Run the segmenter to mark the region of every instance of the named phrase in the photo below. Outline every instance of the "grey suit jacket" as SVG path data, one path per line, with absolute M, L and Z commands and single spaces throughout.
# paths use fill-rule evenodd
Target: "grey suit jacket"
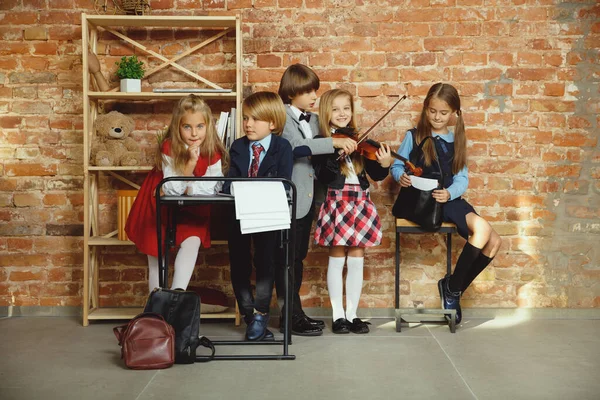
M 300 128 L 299 122 L 288 104 L 286 108 L 287 117 L 282 136 L 290 142 L 294 151 L 294 162 L 292 176 L 292 180 L 296 186 L 297 190 L 297 204 L 296 219 L 300 219 L 307 215 L 315 195 L 314 190 L 314 184 L 315 176 L 310 156 L 322 154 L 330 154 L 334 152 L 333 143 L 333 139 L 329 137 L 316 139 L 306 138 Z M 318 115 L 312 113 L 309 125 L 315 138 L 319 133 Z

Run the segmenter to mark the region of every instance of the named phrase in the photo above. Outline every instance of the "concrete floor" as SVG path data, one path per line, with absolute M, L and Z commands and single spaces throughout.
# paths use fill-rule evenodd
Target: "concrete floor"
M 90 399 L 150 399 L 173 400 L 196 399 L 276 399 L 280 400 L 311 399 L 520 399 L 600 399 L 600 320 L 523 320 L 507 318 L 465 320 L 453 335 L 446 326 L 437 324 L 413 324 L 396 333 L 391 319 L 372 319 L 372 332 L 367 335 L 335 335 L 328 329 L 323 337 L 311 338 L 295 337 L 289 352 L 298 356 L 295 361 L 214 361 L 206 364 L 178 365 L 166 370 L 136 371 L 126 369 L 120 359 L 120 351 L 111 329 L 119 321 L 95 322 L 84 328 L 78 319 L 66 317 L 19 317 L 0 319 L 0 399 Z M 209 323 L 202 322 L 201 332 L 212 339 L 242 338 L 244 328 L 235 328 L 231 322 Z M 216 349 L 221 354 L 280 353 L 280 346 L 221 346 Z

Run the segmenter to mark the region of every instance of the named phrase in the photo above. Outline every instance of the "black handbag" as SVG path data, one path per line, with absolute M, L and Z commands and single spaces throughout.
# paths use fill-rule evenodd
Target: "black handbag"
M 433 232 L 440 229 L 442 222 L 442 208 L 443 204 L 436 201 L 432 196 L 433 190 L 426 191 L 417 189 L 412 186 L 407 187 L 402 187 L 394 204 L 392 209 L 392 213 L 395 217 L 409 220 L 418 224 L 423 230 Z M 434 150 L 436 154 L 435 164 L 437 165 L 439 173 L 435 173 L 429 176 L 422 176 L 425 178 L 438 179 L 438 185 L 436 190 L 442 188 L 443 174 L 439 161 L 439 157 L 434 142 Z M 415 163 L 422 153 L 422 148 L 425 142 L 430 139 L 433 141 L 433 137 L 427 137 L 417 146 L 416 151 L 412 152 L 411 162 Z
M 214 346 L 210 340 L 204 337 L 199 338 L 200 316 L 200 298 L 195 292 L 178 289 L 172 290 L 160 288 L 156 288 L 151 292 L 144 310 L 144 312 L 152 312 L 163 316 L 166 322 L 170 324 L 174 329 L 175 333 L 175 364 L 190 364 L 196 362 L 210 361 L 214 358 L 215 350 Z M 209 348 L 213 353 L 209 356 L 196 356 L 196 350 L 199 345 Z

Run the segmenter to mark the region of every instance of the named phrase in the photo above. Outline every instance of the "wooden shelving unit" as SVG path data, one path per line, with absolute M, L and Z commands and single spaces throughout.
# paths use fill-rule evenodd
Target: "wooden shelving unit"
M 90 165 L 90 154 L 94 122 L 98 115 L 101 101 L 126 102 L 130 101 L 177 100 L 188 93 L 155 93 L 151 91 L 145 91 L 138 93 L 123 93 L 114 88 L 105 92 L 98 91 L 92 84 L 88 70 L 88 51 L 97 54 L 100 31 L 109 32 L 126 44 L 157 59 L 162 63 L 146 71 L 145 79 L 157 72 L 167 68 L 174 68 L 184 74 L 193 78 L 202 88 L 223 89 L 221 86 L 178 64 L 177 61 L 226 36 L 235 35 L 235 57 L 236 67 L 235 82 L 231 82 L 233 89 L 227 93 L 194 93 L 206 100 L 230 101 L 235 108 L 241 109 L 242 93 L 242 36 L 240 15 L 211 17 L 207 16 L 123 16 L 89 15 L 83 13 L 82 19 L 83 96 L 84 136 L 84 250 L 83 273 L 84 277 L 83 310 L 83 325 L 87 326 L 90 320 L 130 319 L 142 311 L 139 307 L 99 307 L 99 269 L 100 265 L 99 248 L 103 246 L 132 246 L 133 242 L 118 240 L 116 231 L 101 235 L 99 231 L 100 210 L 98 196 L 98 184 L 100 175 L 107 174 L 138 190 L 139 186 L 125 177 L 123 173 L 145 173 L 153 168 L 149 166 L 133 167 L 100 167 Z M 217 32 L 207 39 L 170 58 L 158 53 L 124 34 L 119 29 L 128 28 L 181 28 L 202 30 L 208 28 Z M 234 318 L 239 325 L 239 315 L 233 307 L 222 313 L 201 315 L 205 318 Z M 235 122 L 240 133 L 241 117 Z M 214 240 L 212 244 L 223 244 Z

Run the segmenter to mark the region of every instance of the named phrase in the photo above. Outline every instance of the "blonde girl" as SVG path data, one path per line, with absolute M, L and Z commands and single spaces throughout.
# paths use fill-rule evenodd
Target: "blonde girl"
M 375 206 L 370 198 L 368 174 L 375 182 L 386 178 L 393 160 L 388 146 L 384 144 L 378 151 L 376 162 L 354 153 L 339 160 L 338 154 L 314 157 L 316 175 L 320 182 L 328 186 L 327 197 L 320 210 L 315 233 L 315 243 L 329 248 L 329 259 L 327 275 L 327 284 L 333 312 L 333 332 L 339 334 L 351 332 L 361 334 L 370 332 L 367 323 L 356 316 L 363 282 L 364 248 L 379 245 L 382 237 L 380 221 Z M 330 137 L 338 128 L 356 128 L 353 96 L 347 90 L 333 89 L 323 94 L 319 106 L 321 136 Z M 346 309 L 343 308 L 343 279 L 342 274 L 345 263 L 348 269 L 346 280 Z
M 210 108 L 199 96 L 190 95 L 181 99 L 174 108 L 173 115 L 165 137 L 159 141 L 155 165 L 144 181 L 130 212 L 126 226 L 126 231 L 130 240 L 134 242 L 139 251 L 148 256 L 149 274 L 149 291 L 159 286 L 158 271 L 158 251 L 156 221 L 156 205 L 154 195 L 157 184 L 164 178 L 178 176 L 200 177 L 205 176 L 221 177 L 227 166 L 227 153 L 218 137 Z M 176 233 L 176 245 L 180 246 L 175 261 L 174 274 L 171 288 L 186 289 L 192 276 L 200 246 L 206 248 L 210 247 L 209 206 L 195 206 L 184 208 L 180 213 Z M 221 181 L 170 181 L 161 187 L 165 195 L 200 195 L 213 194 L 220 190 Z M 165 237 L 165 226 L 161 237 Z

